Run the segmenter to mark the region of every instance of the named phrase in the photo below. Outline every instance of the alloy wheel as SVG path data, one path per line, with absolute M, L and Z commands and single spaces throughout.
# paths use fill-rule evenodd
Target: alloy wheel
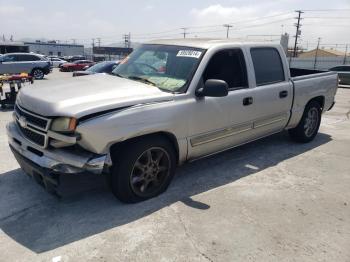
M 42 79 L 44 76 L 44 74 L 42 70 L 38 69 L 36 69 L 35 71 L 34 69 L 33 75 L 35 79 Z
M 153 194 L 155 192 L 162 186 L 169 174 L 171 165 L 169 154 L 162 148 L 158 147 L 152 147 L 143 152 L 138 158 L 135 162 L 131 173 L 130 180 L 130 184 L 132 189 L 135 194 L 142 197 L 146 197 Z
M 314 133 L 317 128 L 318 123 L 319 119 L 319 113 L 317 109 L 313 107 L 308 111 L 304 126 L 305 134 L 307 137 L 311 137 Z

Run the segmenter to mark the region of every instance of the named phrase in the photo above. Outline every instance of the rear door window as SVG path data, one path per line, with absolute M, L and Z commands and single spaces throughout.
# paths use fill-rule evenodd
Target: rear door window
M 38 56 L 32 55 L 17 55 L 17 61 L 24 62 L 34 61 L 38 61 L 41 60 Z
M 280 82 L 285 81 L 285 77 L 284 72 L 282 61 L 279 52 L 274 48 L 262 48 L 253 48 L 250 50 L 255 72 L 256 84 L 258 86 L 276 83 Z

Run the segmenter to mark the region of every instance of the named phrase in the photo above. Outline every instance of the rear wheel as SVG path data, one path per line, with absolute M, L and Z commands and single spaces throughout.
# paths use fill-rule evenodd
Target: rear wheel
M 165 191 L 170 183 L 175 172 L 176 162 L 175 152 L 173 146 L 166 138 L 156 136 L 133 141 L 122 148 L 119 152 L 114 154 L 113 159 L 113 165 L 111 177 L 111 186 L 113 194 L 119 199 L 124 202 L 131 203 L 139 202 L 156 196 Z
M 31 75 L 36 79 L 43 79 L 45 74 L 44 75 L 44 71 L 42 69 L 36 68 L 35 70 L 34 68 Z
M 297 127 L 294 128 L 289 130 L 289 133 L 292 139 L 298 142 L 305 143 L 312 141 L 314 139 L 318 132 L 321 120 L 321 114 L 322 112 L 321 107 L 319 103 L 315 101 L 310 101 L 305 108 L 303 115 Z

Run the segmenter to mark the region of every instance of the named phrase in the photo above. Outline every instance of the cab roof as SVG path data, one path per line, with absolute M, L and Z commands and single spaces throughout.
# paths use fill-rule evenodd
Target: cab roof
M 240 46 L 244 45 L 261 46 L 276 46 L 279 44 L 276 44 L 268 42 L 252 42 L 250 41 L 248 42 L 241 39 L 225 39 L 203 38 L 189 38 L 183 39 L 179 38 L 181 39 L 165 39 L 155 40 L 145 43 L 148 44 L 171 45 L 182 46 L 193 47 L 198 48 L 207 49 L 218 46 L 231 45 L 235 45 Z

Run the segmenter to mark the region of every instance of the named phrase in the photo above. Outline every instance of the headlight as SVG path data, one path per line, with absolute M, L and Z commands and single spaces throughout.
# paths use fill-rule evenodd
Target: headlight
M 54 119 L 51 125 L 51 129 L 52 131 L 65 132 L 74 132 L 76 128 L 77 124 L 77 120 L 76 118 L 64 117 L 59 117 L 61 118 Z

